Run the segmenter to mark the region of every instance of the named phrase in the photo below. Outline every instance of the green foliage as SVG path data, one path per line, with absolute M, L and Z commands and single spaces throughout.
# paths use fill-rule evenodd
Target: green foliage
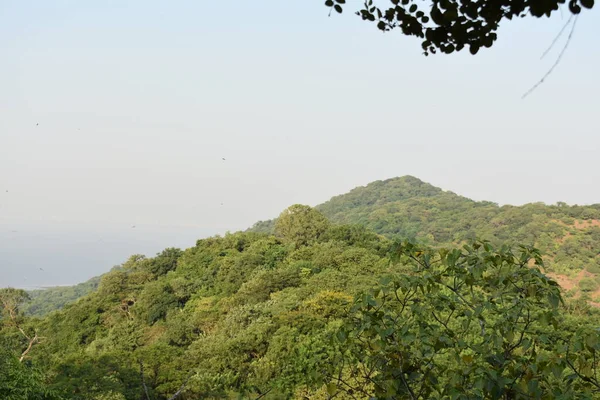
M 66 398 L 73 400 L 106 399 L 116 400 L 127 399 L 140 399 L 141 387 L 132 383 L 139 380 L 139 373 L 132 363 L 124 353 L 107 353 L 96 357 L 83 354 L 73 354 L 63 359 L 54 366 L 56 377 L 52 383 L 52 387 L 55 391 L 64 393 Z
M 23 305 L 30 298 L 24 290 L 11 288 L 4 288 L 0 290 L 0 343 L 7 351 L 11 351 L 20 355 L 19 360 L 20 362 L 26 359 L 35 345 L 39 344 L 41 340 L 37 333 L 37 329 L 31 326 L 28 320 L 24 318 L 21 310 Z
M 592 292 L 596 290 L 599 286 L 598 282 L 592 279 L 588 278 L 583 278 L 578 284 L 580 289 L 584 292 Z
M 296 204 L 288 208 L 281 213 L 275 225 L 275 231 L 277 235 L 282 237 L 287 241 L 293 243 L 297 246 L 307 245 L 314 242 L 326 231 L 329 226 L 328 220 L 318 211 L 308 206 Z
M 424 5 L 413 0 L 396 0 L 378 1 L 369 0 L 364 2 L 364 7 L 355 13 L 366 21 L 375 22 L 378 29 L 385 32 L 397 29 L 405 35 L 419 37 L 422 41 L 421 45 L 426 55 L 438 51 L 449 54 L 469 47 L 470 54 L 476 54 L 480 48 L 492 46 L 497 39 L 497 31 L 500 24 L 514 18 L 551 16 L 564 4 L 564 0 L 543 1 L 535 0 L 507 3 L 501 0 L 487 0 L 483 3 L 475 1 L 466 1 L 434 0 L 432 4 Z M 568 7 L 570 13 L 577 15 L 584 9 L 591 9 L 594 5 L 594 0 L 571 0 Z M 345 0 L 326 0 L 325 5 L 338 13 L 342 13 L 346 2 Z M 387 2 L 387 6 L 379 5 Z
M 266 301 L 270 298 L 270 294 L 280 291 L 288 287 L 297 287 L 301 284 L 300 271 L 298 268 L 289 267 L 287 268 L 281 268 L 273 271 L 264 269 L 258 270 L 247 282 L 243 283 L 235 296 L 235 300 L 237 304 L 254 304 Z
M 378 235 L 372 231 L 368 230 L 365 226 L 353 224 L 354 225 L 335 225 L 329 228 L 324 234 L 322 238 L 324 242 L 332 241 L 345 243 L 350 246 L 364 248 L 370 250 L 374 250 L 383 255 L 387 254 L 390 248 L 390 242 L 386 241 L 383 237 Z
M 319 212 L 301 205 L 285 212 L 278 224 L 279 236 L 250 231 L 203 239 L 185 251 L 169 248 L 152 259 L 136 255 L 100 278 L 98 289 L 42 318 L 24 317 L 20 311 L 27 294 L 12 290 L 0 292 L 0 297 L 14 303 L 19 326 L 44 338 L 21 366 L 14 364 L 27 342 L 5 313 L 0 322 L 0 349 L 11 349 L 11 361 L 3 367 L 21 378 L 34 379 L 24 387 L 48 389 L 69 399 L 166 400 L 179 393 L 179 399 L 216 398 L 312 399 L 421 398 L 599 398 L 595 376 L 599 311 L 576 293 L 563 304 L 558 285 L 541 272 L 541 262 L 548 261 L 551 268 L 579 272 L 594 261 L 599 207 L 541 206 L 508 207 L 470 201 L 409 177 L 374 184 L 320 206 L 321 211 L 346 225 L 330 225 Z M 552 251 L 546 256 L 528 246 L 497 246 L 493 244 L 520 241 L 524 244 L 541 243 Z M 394 235 L 413 237 L 431 243 L 423 246 L 394 240 Z M 491 242 L 469 241 L 480 230 Z M 350 222 L 357 222 L 379 229 L 379 233 Z
M 600 265 L 599 265 L 595 263 L 593 264 L 588 264 L 585 269 L 586 269 L 587 272 L 594 274 L 600 274 Z
M 596 389 L 597 381 L 590 382 L 571 376 L 591 367 L 591 360 L 573 368 L 564 356 L 572 338 L 578 340 L 559 313 L 561 297 L 557 283 L 544 276 L 539 269 L 530 267 L 530 263 L 541 264 L 540 254 L 535 250 L 523 247 L 516 254 L 506 247 L 495 251 L 490 244 L 477 242 L 460 250 L 434 251 L 407 243 L 400 250 L 401 257 L 412 266 L 403 275 L 384 278 L 376 289 L 359 297 L 352 310 L 353 316 L 337 334 L 345 351 L 334 365 L 348 368 L 357 385 L 348 385 L 339 379 L 330 380 L 336 391 L 363 393 L 373 398 L 454 399 L 483 398 L 498 399 L 509 398 L 589 398 Z M 587 334 L 593 345 L 597 345 L 598 333 L 590 330 Z M 327 372 L 327 376 L 341 376 L 335 369 Z
M 518 206 L 502 206 L 489 202 L 477 202 L 440 189 L 411 176 L 405 176 L 371 183 L 334 198 L 316 208 L 334 224 L 335 228 L 326 232 L 325 235 L 349 238 L 361 229 L 371 230 L 388 238 L 403 240 L 410 239 L 433 246 L 446 247 L 459 245 L 477 239 L 488 240 L 496 246 L 504 244 L 526 244 L 540 249 L 543 254 L 546 271 L 554 274 L 570 276 L 584 269 L 594 273 L 600 265 L 600 256 L 597 250 L 600 246 L 600 205 L 580 206 L 568 206 L 565 202 L 554 205 L 535 203 Z M 271 221 L 260 224 L 260 231 L 276 223 Z M 364 246 L 355 239 L 352 244 L 356 246 Z
M 78 299 L 96 290 L 100 281 L 100 277 L 95 277 L 83 283 L 78 284 L 74 286 L 60 287 L 56 287 L 40 290 L 33 290 L 28 292 L 30 300 L 25 303 L 23 307 L 23 311 L 26 315 L 35 316 L 43 316 L 53 311 L 61 309 L 68 304 L 75 302 Z
M 490 202 L 477 202 L 437 188 L 411 176 L 407 176 L 372 183 L 336 197 L 315 208 L 333 223 L 333 227 L 323 230 L 323 225 L 327 225 L 315 211 L 305 206 L 298 206 L 299 215 L 293 217 L 299 238 L 298 244 L 309 241 L 320 235 L 319 241 L 344 241 L 351 245 L 371 249 L 380 245 L 379 254 L 385 254 L 390 244 L 379 240 L 378 234 L 393 239 L 412 239 L 434 246 L 452 246 L 476 239 L 490 240 L 494 245 L 522 243 L 535 246 L 543 252 L 546 272 L 568 276 L 578 272 L 583 268 L 595 274 L 600 264 L 600 258 L 596 249 L 600 248 L 600 205 L 582 206 L 570 206 L 560 202 L 555 205 L 536 203 L 519 206 L 500 206 Z M 134 271 L 140 284 L 176 269 L 176 265 L 185 254 L 176 249 L 168 249 L 154 258 L 146 259 L 141 256 L 135 256 L 115 270 Z M 45 291 L 52 299 L 41 297 L 37 300 L 38 293 L 33 292 L 30 306 L 24 305 L 24 312 L 41 316 L 72 301 L 80 294 L 86 294 L 94 290 L 99 279 L 94 279 L 89 286 L 76 289 L 74 296 L 61 294 L 72 289 L 62 288 Z M 264 236 L 275 232 L 276 220 L 258 222 L 249 231 Z M 302 221 L 313 217 L 323 222 L 317 225 L 314 232 L 301 231 Z M 282 246 L 272 250 L 270 265 L 278 262 L 287 250 Z M 228 290 L 238 290 L 240 275 Z M 196 283 L 188 283 L 187 293 L 193 292 Z M 206 273 L 201 279 L 210 280 L 216 277 Z M 115 277 L 113 284 L 118 286 L 120 278 Z M 238 240 L 239 236 L 231 235 L 229 240 Z M 239 251 L 240 244 L 231 247 Z M 219 277 L 226 279 L 224 270 Z M 216 241 L 209 246 L 217 246 Z M 205 257 L 216 257 L 212 254 Z
M 29 300 L 29 296 L 27 292 L 21 289 L 9 288 L 2 288 L 0 291 L 0 306 L 2 306 L 1 310 L 6 317 L 13 317 L 19 314 L 24 303 Z
M 28 357 L 33 346 L 39 344 L 40 340 L 36 332 L 31 327 L 28 321 L 22 316 L 21 307 L 29 298 L 28 294 L 23 290 L 11 288 L 0 289 L 0 398 L 10 400 L 58 400 L 59 396 L 46 386 L 44 376 L 40 371 L 31 364 Z
M 5 349 L 0 347 L 0 398 L 4 400 L 59 400 L 62 398 L 46 387 L 43 376 L 38 370 L 27 363 L 21 363 L 16 356 L 12 354 Z
M 305 382 L 301 359 L 295 360 L 294 354 L 309 343 L 327 344 L 323 329 L 333 332 L 353 296 L 376 283 L 376 275 L 390 272 L 390 262 L 385 253 L 390 246 L 387 240 L 361 228 L 341 227 L 323 231 L 323 220 L 316 217 L 317 228 L 309 226 L 311 220 L 301 220 L 304 232 L 320 232 L 302 245 L 272 236 L 248 232 L 200 240 L 195 246 L 175 256 L 166 273 L 157 273 L 155 260 L 135 256 L 102 277 L 97 290 L 39 321 L 40 334 L 47 338 L 32 355 L 34 361 L 45 367 L 52 388 L 72 398 L 113 398 L 139 399 L 141 386 L 137 362 L 142 361 L 149 393 L 153 399 L 167 399 L 176 392 L 192 373 L 185 390 L 187 398 L 230 395 L 257 396 L 268 389 L 271 396 L 287 397 Z M 1 331 L 1 341 L 10 341 L 13 336 Z M 161 255 L 172 255 L 169 249 Z
M 269 234 L 274 232 L 275 230 L 275 219 L 272 220 L 262 221 L 260 221 L 256 222 L 250 229 L 251 231 L 259 233 L 264 233 Z
M 37 322 L 47 340 L 32 355 L 32 362 L 45 368 L 46 387 L 71 399 L 139 399 L 143 395 L 140 368 L 151 399 L 169 399 L 184 385 L 183 398 L 330 398 L 410 398 L 411 390 L 416 398 L 491 398 L 524 394 L 540 399 L 552 392 L 570 398 L 590 398 L 595 383 L 588 370 L 596 365 L 583 360 L 595 351 L 592 328 L 599 320 L 596 311 L 577 299 L 563 307 L 558 285 L 530 264 L 543 262 L 539 252 L 524 246 L 514 254 L 508 246 L 495 251 L 488 242 L 448 250 L 405 244 L 399 246 L 367 230 L 352 226 L 332 226 L 301 247 L 267 235 L 247 232 L 206 239 L 180 254 L 168 273 L 154 274 L 152 259 L 134 257 L 102 278 L 99 290 Z M 0 331 L 0 340 L 7 343 L 12 339 L 8 332 Z M 578 334 L 590 343 L 580 345 Z
M 169 310 L 178 306 L 178 300 L 171 286 L 166 282 L 160 281 L 150 283 L 144 287 L 135 306 L 134 311 L 150 325 L 165 318 Z
M 168 248 L 163 251 L 150 261 L 150 265 L 148 269 L 151 273 L 158 276 L 163 275 L 170 271 L 174 270 L 177 264 L 177 261 L 183 253 L 180 249 L 174 248 Z

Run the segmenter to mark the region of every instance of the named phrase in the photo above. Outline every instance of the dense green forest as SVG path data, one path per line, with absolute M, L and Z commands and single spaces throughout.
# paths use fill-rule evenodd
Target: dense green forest
M 372 183 L 315 208 L 298 205 L 286 209 L 277 220 L 258 224 L 250 231 L 203 239 L 187 250 L 169 248 L 152 258 L 136 255 L 101 277 L 97 289 L 59 310 L 43 316 L 31 311 L 30 294 L 18 289 L 0 289 L 0 398 L 13 400 L 48 399 L 115 400 L 218 399 L 477 399 L 600 399 L 600 382 L 597 378 L 600 313 L 584 296 L 568 296 L 545 271 L 565 268 L 565 274 L 585 274 L 591 285 L 597 284 L 592 266 L 597 261 L 598 207 L 528 205 L 519 208 L 472 201 L 433 187 L 412 177 Z M 93 280 L 83 291 L 96 286 Z
M 331 221 L 338 224 L 359 224 L 391 239 L 411 239 L 433 246 L 448 246 L 459 245 L 475 239 L 488 240 L 496 245 L 505 244 L 526 244 L 539 248 L 544 256 L 545 271 L 558 279 L 571 294 L 581 293 L 593 299 L 600 298 L 600 284 L 598 278 L 600 271 L 600 204 L 585 206 L 570 206 L 564 203 L 553 205 L 534 203 L 521 206 L 501 205 L 485 201 L 477 202 L 448 191 L 442 190 L 411 176 L 374 182 L 364 187 L 360 187 L 316 207 Z M 275 220 L 257 222 L 250 231 L 273 233 Z

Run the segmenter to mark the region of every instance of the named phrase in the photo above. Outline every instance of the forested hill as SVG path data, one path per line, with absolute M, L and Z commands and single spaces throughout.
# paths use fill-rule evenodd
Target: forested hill
M 598 285 L 594 278 L 600 271 L 600 204 L 582 206 L 559 203 L 552 205 L 533 203 L 521 206 L 501 205 L 487 201 L 474 201 L 449 191 L 443 191 L 410 175 L 383 181 L 375 181 L 366 186 L 353 189 L 349 193 L 337 196 L 317 207 L 332 223 L 348 223 L 364 225 L 378 233 L 392 238 L 413 239 L 431 245 L 443 245 L 458 244 L 476 238 L 489 240 L 495 243 L 518 243 L 534 245 L 544 254 L 547 272 L 553 274 L 566 289 L 578 290 L 579 285 L 593 297 L 600 296 L 600 291 L 595 293 Z M 275 221 L 262 221 L 252 226 L 251 231 L 272 232 Z
M 334 197 L 317 208 L 334 223 L 356 223 L 364 225 L 381 234 L 406 238 L 442 242 L 451 242 L 456 232 L 463 236 L 472 236 L 473 227 L 463 220 L 464 214 L 481 215 L 481 210 L 491 210 L 498 207 L 492 202 L 477 202 L 433 186 L 411 176 L 373 182 L 366 186 L 353 189 L 348 193 Z
M 600 366 L 599 311 L 580 299 L 561 300 L 559 285 L 540 271 L 540 252 L 528 247 L 496 247 L 482 241 L 443 249 L 404 242 L 400 244 L 359 225 L 335 225 L 314 208 L 295 204 L 282 212 L 276 223 L 276 235 L 246 231 L 200 240 L 189 250 L 167 249 L 155 257 L 132 256 L 128 261 L 101 277 L 97 290 L 42 318 L 22 315 L 27 293 L 16 289 L 0 289 L 0 400 L 101 400 L 290 399 L 536 399 L 598 399 L 600 381 L 594 373 Z
M 507 243 L 531 244 L 539 248 L 544 255 L 546 270 L 571 294 L 586 293 L 591 300 L 600 300 L 600 204 L 585 206 L 571 206 L 561 203 L 554 205 L 535 203 L 519 206 L 501 206 L 489 201 L 474 201 L 449 191 L 445 191 L 411 176 L 406 176 L 371 183 L 335 197 L 316 208 L 335 224 L 359 224 L 390 238 L 411 239 L 433 246 L 453 245 L 477 238 L 490 240 L 496 244 Z M 31 315 L 43 315 L 50 311 L 57 309 L 91 291 L 98 285 L 83 283 L 75 288 L 60 288 L 34 293 L 25 312 Z M 249 231 L 264 233 L 274 233 L 275 220 L 257 222 Z
M 381 181 L 375 181 L 366 186 L 358 187 L 345 194 L 339 195 L 322 204 L 315 207 L 334 223 L 358 223 L 377 230 L 383 234 L 399 234 L 406 235 L 404 228 L 400 226 L 400 221 L 383 220 L 381 210 L 387 209 L 390 205 L 409 204 L 416 207 L 423 202 L 425 208 L 429 208 L 425 203 L 435 202 L 447 204 L 452 204 L 462 210 L 479 204 L 488 205 L 494 204 L 486 202 L 478 203 L 450 192 L 440 189 L 411 176 L 405 176 Z M 276 220 L 258 221 L 250 230 L 256 232 L 273 233 Z M 407 214 L 408 210 L 396 207 L 394 211 L 396 219 L 402 213 Z M 413 225 L 417 220 L 413 218 L 411 221 Z
M 23 312 L 28 315 L 35 316 L 43 316 L 55 310 L 63 308 L 64 306 L 73 302 L 87 294 L 97 289 L 98 285 L 100 281 L 100 277 L 94 277 L 87 281 L 73 286 L 63 286 L 29 291 L 30 300 L 23 306 Z
M 390 238 L 411 239 L 433 246 L 459 244 L 476 238 L 490 240 L 496 244 L 507 243 L 521 243 L 534 245 L 540 249 L 544 255 L 546 270 L 571 294 L 586 293 L 590 299 L 600 301 L 600 204 L 585 206 L 569 206 L 564 203 L 553 205 L 534 203 L 521 206 L 501 206 L 489 201 L 477 202 L 449 191 L 445 191 L 411 176 L 405 176 L 381 181 L 376 181 L 362 187 L 358 187 L 345 194 L 334 197 L 316 208 L 335 224 L 359 224 Z M 74 287 L 60 287 L 31 293 L 31 300 L 24 309 L 27 314 L 40 316 L 60 308 L 97 288 L 98 278 Z M 249 231 L 263 233 L 274 233 L 275 220 L 257 222 Z

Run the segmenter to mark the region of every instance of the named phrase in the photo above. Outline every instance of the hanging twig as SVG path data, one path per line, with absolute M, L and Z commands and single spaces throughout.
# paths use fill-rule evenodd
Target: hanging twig
M 539 59 L 543 59 L 550 51 L 554 46 L 558 40 L 563 34 L 566 28 L 570 23 L 573 17 L 572 13 L 569 18 L 565 24 L 563 26 L 559 32 L 550 45 L 544 52 Z
M 522 99 L 526 98 L 529 95 L 539 86 L 543 83 L 546 78 L 553 72 L 554 68 L 558 65 L 562 58 L 572 38 L 578 18 L 577 15 L 574 19 L 571 30 L 566 42 L 557 59 L 550 69 L 546 73 L 541 79 L 522 96 Z

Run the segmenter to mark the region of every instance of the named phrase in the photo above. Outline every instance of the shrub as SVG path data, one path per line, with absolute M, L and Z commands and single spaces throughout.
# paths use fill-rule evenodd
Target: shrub
M 590 278 L 585 278 L 580 281 L 578 285 L 580 289 L 584 292 L 590 292 L 594 291 L 598 288 L 599 284 L 597 282 Z
M 591 273 L 596 274 L 600 274 L 600 265 L 594 264 L 588 264 L 585 268 L 585 270 Z

